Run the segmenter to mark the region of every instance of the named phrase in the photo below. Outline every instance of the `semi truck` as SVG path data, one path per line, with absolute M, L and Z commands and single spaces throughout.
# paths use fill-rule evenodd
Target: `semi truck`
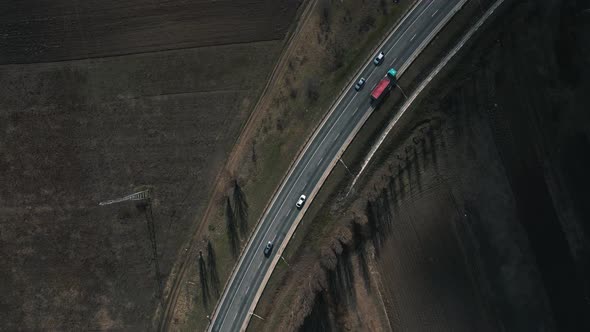
M 376 106 L 382 101 L 383 97 L 387 95 L 392 88 L 394 84 L 396 77 L 397 71 L 391 67 L 388 71 L 384 78 L 382 78 L 378 84 L 374 88 L 371 93 L 371 99 L 372 103 Z

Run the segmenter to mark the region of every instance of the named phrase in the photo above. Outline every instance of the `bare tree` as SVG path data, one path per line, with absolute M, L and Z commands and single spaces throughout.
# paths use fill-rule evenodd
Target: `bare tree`
M 329 32 L 332 20 L 332 5 L 330 0 L 320 0 L 319 6 L 318 6 L 320 13 L 320 26 L 321 30 L 325 33 Z
M 239 224 L 239 228 L 242 235 L 246 235 L 248 228 L 248 209 L 249 207 L 244 194 L 237 180 L 234 180 L 234 184 L 233 197 L 234 207 L 235 219 Z
M 306 81 L 306 92 L 309 103 L 313 103 L 317 101 L 319 98 L 319 83 L 315 80 L 309 77 Z
M 237 257 L 238 253 L 239 243 L 239 239 L 236 226 L 235 215 L 230 203 L 230 198 L 226 196 L 226 206 L 225 211 L 226 227 L 227 233 L 230 243 L 230 248 L 234 257 Z
M 219 295 L 220 290 L 219 288 L 220 284 L 220 280 L 218 274 L 216 264 L 216 257 L 214 249 L 212 245 L 211 241 L 208 241 L 207 248 L 207 266 L 211 281 L 212 288 L 216 295 Z
M 201 287 L 203 304 L 208 307 L 209 301 L 209 291 L 207 273 L 207 268 L 205 264 L 205 262 L 203 258 L 202 251 L 199 251 L 198 265 L 199 269 L 199 274 Z

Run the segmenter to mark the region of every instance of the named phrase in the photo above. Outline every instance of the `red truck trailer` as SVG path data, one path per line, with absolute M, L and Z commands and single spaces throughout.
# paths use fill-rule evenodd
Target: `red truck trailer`
M 385 77 L 375 86 L 371 93 L 371 99 L 374 105 L 377 105 L 383 98 L 391 89 L 394 83 L 397 72 L 395 69 L 391 68 L 387 73 Z

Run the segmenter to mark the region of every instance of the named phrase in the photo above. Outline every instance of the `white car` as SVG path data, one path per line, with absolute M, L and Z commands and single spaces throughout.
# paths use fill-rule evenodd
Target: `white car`
M 375 58 L 374 61 L 373 61 L 376 66 L 378 66 L 383 62 L 384 56 L 384 52 L 380 52 Z
M 299 209 L 301 209 L 304 204 L 305 200 L 306 200 L 306 196 L 305 195 L 301 195 L 299 199 L 296 204 L 296 207 Z

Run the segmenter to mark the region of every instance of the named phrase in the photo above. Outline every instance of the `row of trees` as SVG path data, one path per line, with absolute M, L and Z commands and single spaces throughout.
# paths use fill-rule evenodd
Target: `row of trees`
M 202 251 L 199 251 L 198 263 L 198 267 L 200 280 L 201 289 L 203 296 L 203 303 L 206 307 L 209 303 L 210 297 L 212 291 L 216 297 L 219 296 L 220 290 L 220 281 L 217 270 L 216 260 L 216 256 L 212 245 L 210 241 L 208 241 L 207 248 L 207 258 L 205 259 L 203 255 Z
M 232 194 L 225 197 L 225 213 L 226 229 L 230 244 L 230 248 L 233 256 L 235 257 L 239 254 L 240 242 L 240 237 L 246 238 L 248 229 L 248 205 L 243 191 L 237 180 L 233 180 Z M 211 241 L 207 241 L 206 256 L 200 250 L 197 260 L 197 265 L 199 276 L 203 305 L 209 306 L 212 294 L 217 298 L 220 294 L 220 281 L 217 268 L 216 259 L 216 255 Z

